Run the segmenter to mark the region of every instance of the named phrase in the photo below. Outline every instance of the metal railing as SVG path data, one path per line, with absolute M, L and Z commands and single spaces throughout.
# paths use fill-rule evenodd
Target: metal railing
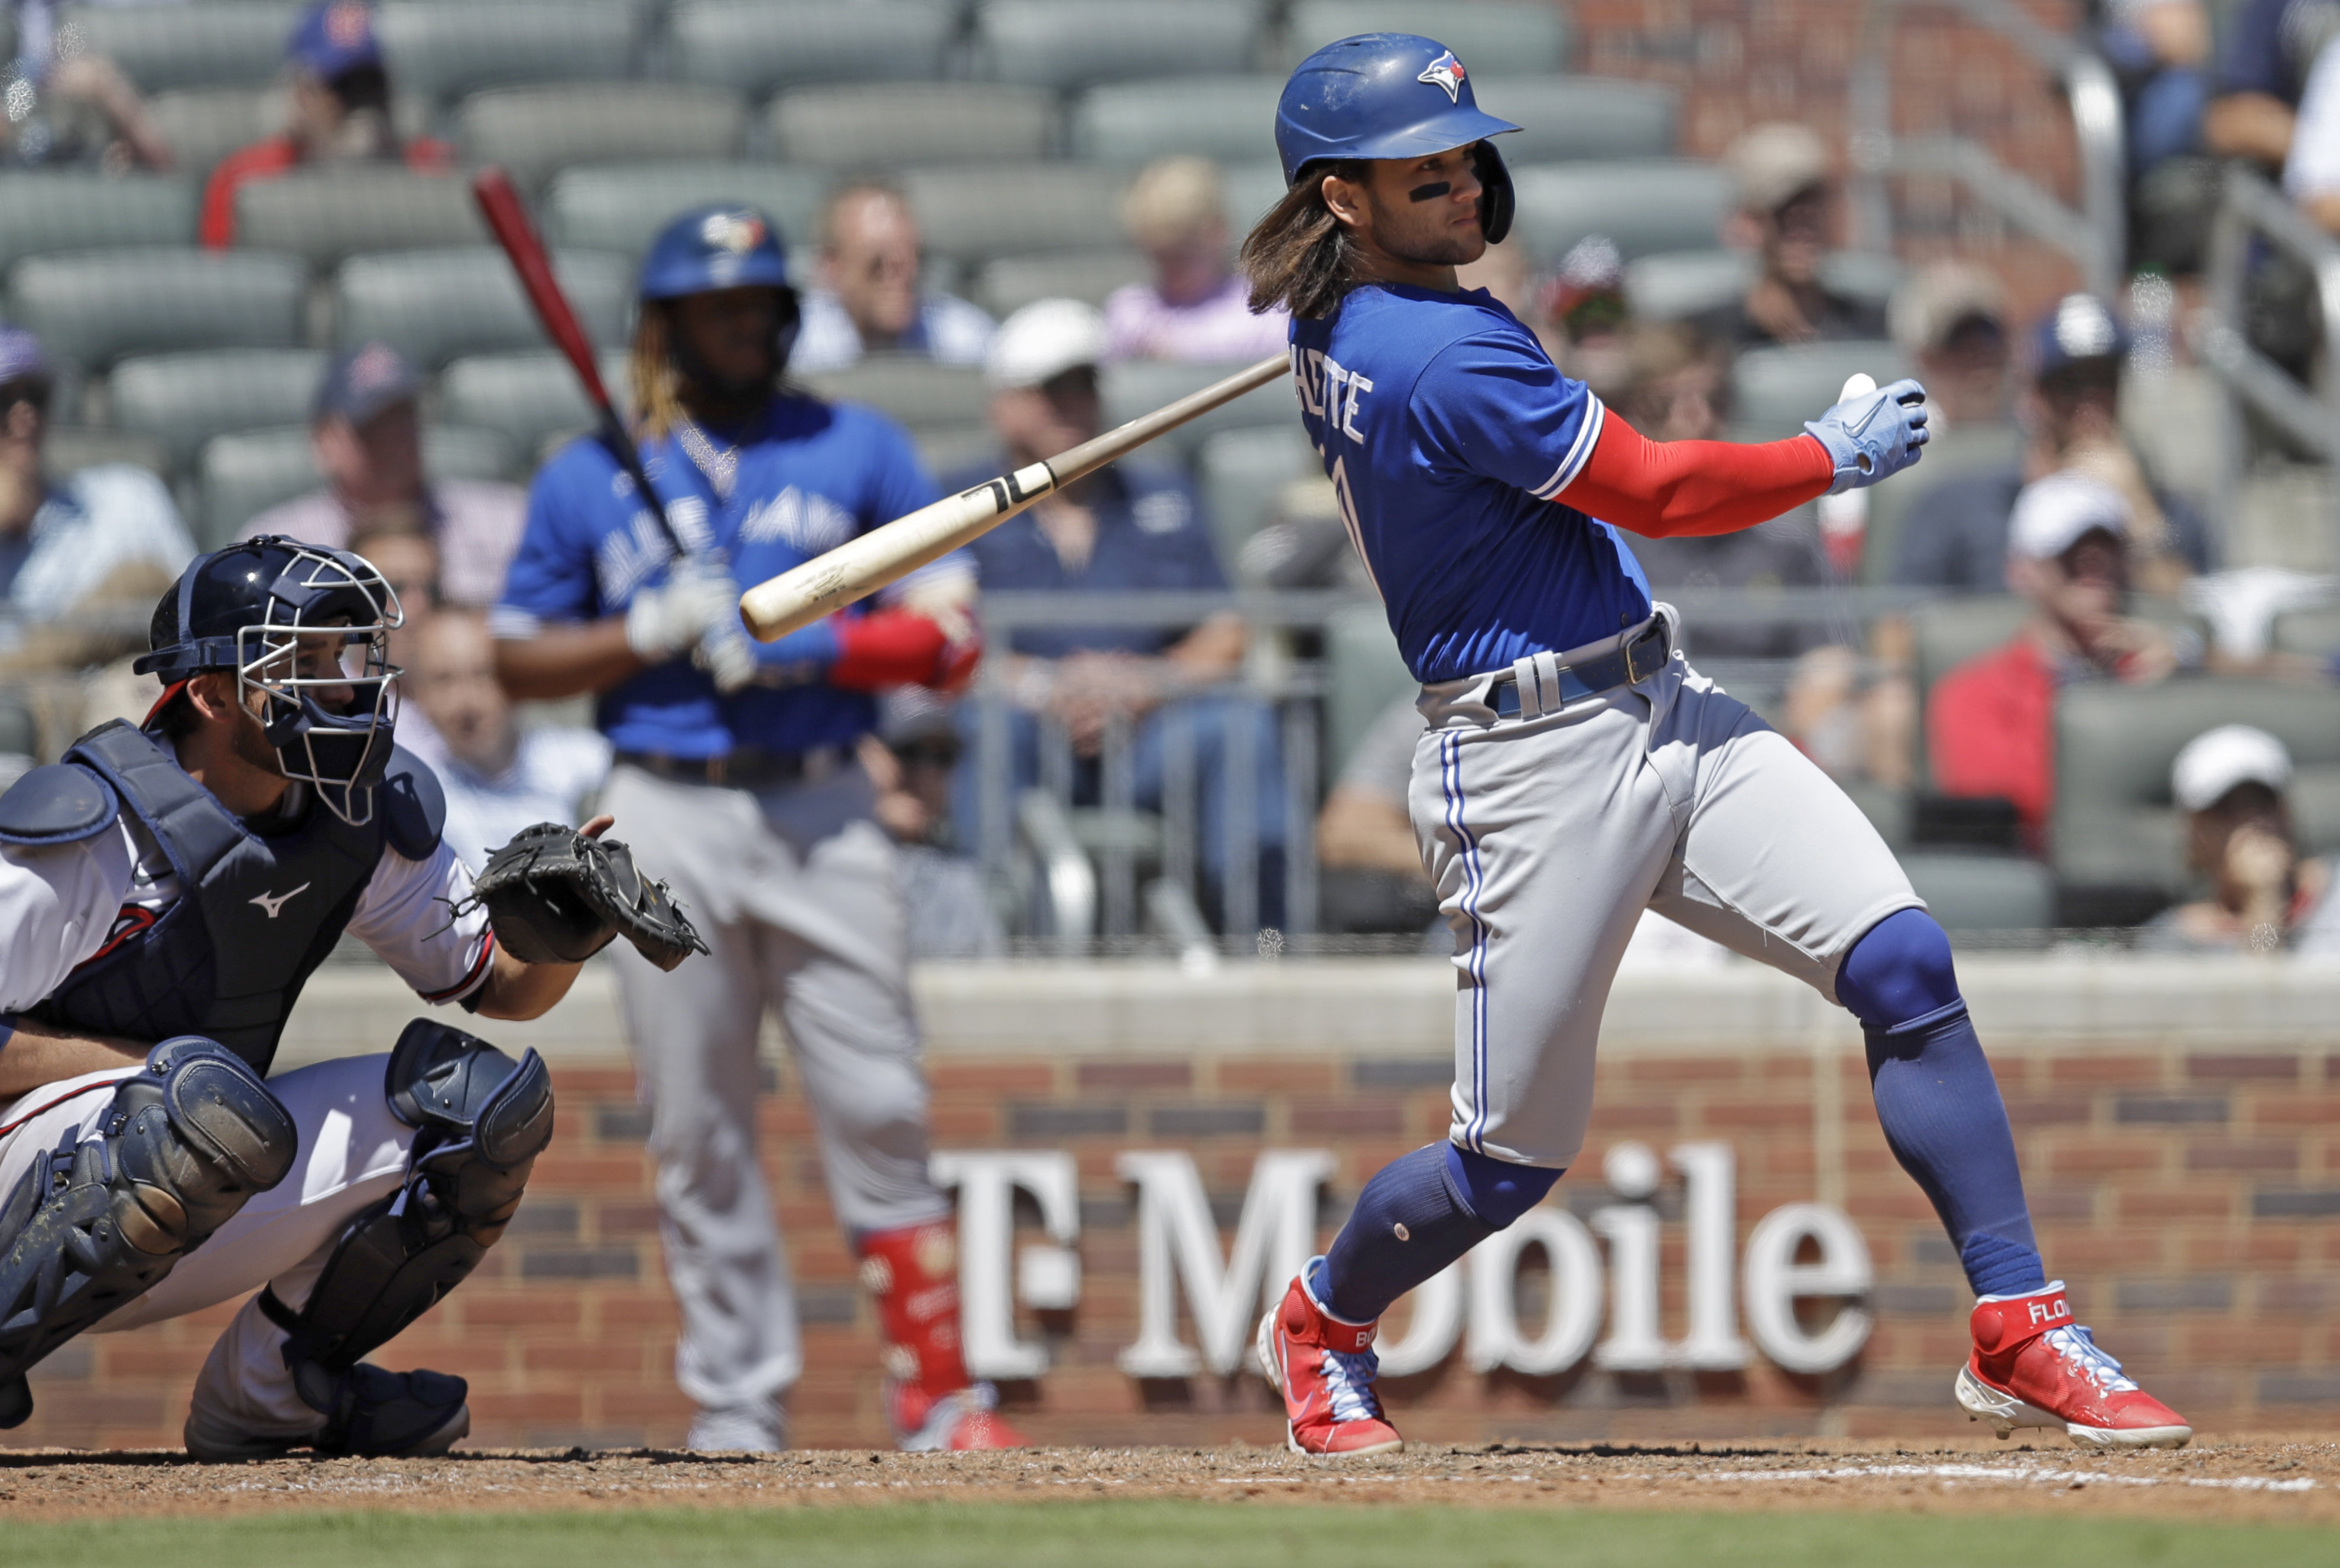
M 2256 173 L 2231 163 L 2225 168 L 2220 203 L 2213 225 L 2206 282 L 2206 309 L 2194 323 L 2191 337 L 2196 354 L 2219 376 L 2231 399 L 2252 409 L 2301 446 L 2327 461 L 2340 458 L 2340 245 L 2292 205 L 2282 194 Z M 2246 329 L 2246 299 L 2255 256 L 2260 245 L 2270 246 L 2311 269 L 2323 323 L 2325 371 L 2322 389 L 2303 383 L 2250 342 Z M 2241 480 L 2238 442 L 2229 440 L 2221 491 L 2233 494 Z M 2340 539 L 2340 503 L 2336 503 L 2332 525 Z
M 1889 174 L 1947 176 L 2005 221 L 2071 257 L 2090 291 L 2110 300 L 2119 288 L 2127 257 L 2126 162 L 2123 106 L 2117 81 L 2107 63 L 2075 39 L 2045 27 L 2011 0 L 1870 0 L 1849 84 L 1849 103 L 1854 242 L 1859 248 L 1890 251 L 1893 227 L 1884 181 Z M 1903 138 L 1893 130 L 1891 55 L 1899 14 L 1913 3 L 1943 5 L 2011 43 L 2061 82 L 2072 115 L 2079 162 L 2079 205 L 2076 210 L 2032 180 L 2006 167 L 1982 144 L 1962 137 Z

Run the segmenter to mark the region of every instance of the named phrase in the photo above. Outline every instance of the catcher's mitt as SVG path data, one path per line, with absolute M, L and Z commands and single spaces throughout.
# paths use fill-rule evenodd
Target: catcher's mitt
M 641 877 L 626 845 L 609 839 L 595 839 L 560 824 L 540 823 L 523 830 L 491 856 L 460 909 L 485 906 L 497 940 L 516 958 L 527 963 L 579 963 L 620 935 L 659 968 L 671 971 L 693 952 L 709 951 L 670 898 L 666 885 Z

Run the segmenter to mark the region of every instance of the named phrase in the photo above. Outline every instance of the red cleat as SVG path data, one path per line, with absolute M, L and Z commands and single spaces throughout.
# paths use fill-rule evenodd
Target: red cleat
M 2104 1447 L 2176 1447 L 2187 1443 L 2193 1431 L 2181 1415 L 2144 1392 L 2112 1356 L 2096 1345 L 2088 1329 L 2075 1323 L 2061 1281 L 2020 1296 L 1986 1296 L 1978 1302 L 1969 1323 L 1975 1349 L 1955 1383 L 1956 1398 L 1972 1419 L 1989 1423 L 2002 1440 L 2017 1427 L 2063 1427 L 2076 1444 Z
M 1378 1324 L 1352 1325 L 1332 1317 L 1306 1291 L 1304 1275 L 1294 1280 L 1279 1305 L 1263 1317 L 1255 1342 L 1258 1358 L 1268 1382 L 1282 1394 L 1288 1419 L 1288 1444 L 1295 1453 L 1346 1457 L 1403 1451 L 1403 1440 L 1386 1420 L 1373 1386 L 1379 1365 L 1373 1348 Z
M 899 1449 L 905 1452 L 967 1452 L 1027 1447 L 1028 1440 L 996 1414 L 996 1392 L 992 1383 L 978 1382 L 937 1396 L 915 1384 L 888 1380 L 885 1391 L 885 1401 Z

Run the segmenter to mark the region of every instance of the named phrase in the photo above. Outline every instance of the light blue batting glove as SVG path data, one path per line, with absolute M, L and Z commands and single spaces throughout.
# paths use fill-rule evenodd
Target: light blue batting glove
M 1829 452 L 1836 472 L 1829 494 L 1867 487 L 1917 462 L 1929 435 L 1924 388 L 1914 379 L 1902 379 L 1881 389 L 1858 393 L 1837 403 L 1818 420 L 1805 423 L 1804 430 L 1818 439 Z

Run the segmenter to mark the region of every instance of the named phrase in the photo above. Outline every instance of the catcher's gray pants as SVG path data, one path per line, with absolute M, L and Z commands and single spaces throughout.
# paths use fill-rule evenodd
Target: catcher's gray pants
M 1452 1141 L 1498 1160 L 1565 1167 L 1580 1154 L 1590 1113 L 1597 1036 L 1611 979 L 1644 907 L 1724 946 L 1802 978 L 1833 1000 L 1836 968 L 1853 943 L 1886 914 L 1921 904 L 1893 856 L 1856 806 L 1788 740 L 1675 656 L 1647 680 L 1540 713 L 1539 694 L 1558 689 L 1548 666 L 1601 655 L 1619 644 L 1617 640 L 1523 661 L 1522 717 L 1501 719 L 1487 703 L 1493 674 L 1425 688 L 1420 703 L 1430 723 L 1415 751 L 1408 807 L 1454 942 L 1457 997 Z
M 669 780 L 621 763 L 614 769 L 600 803 L 648 874 L 664 878 L 712 951 L 664 973 L 620 942 L 612 943 L 643 1095 L 652 1112 L 650 1143 L 669 1273 L 682 1315 L 676 1374 L 682 1391 L 705 1408 L 744 1405 L 786 1390 L 801 1373 L 801 1349 L 790 1277 L 757 1152 L 758 1034 L 766 1007 L 778 1008 L 817 1125 L 827 1185 L 839 1222 L 849 1233 L 889 1229 L 947 1216 L 951 1206 L 927 1178 L 927 1097 L 907 987 L 907 919 L 893 875 L 893 846 L 868 815 L 873 793 L 859 768 L 848 764 L 824 780 L 760 792 Z
M 391 1113 L 382 1090 L 388 1057 L 379 1054 L 318 1062 L 268 1079 L 268 1087 L 291 1116 L 300 1137 L 293 1168 L 276 1187 L 253 1196 L 233 1217 L 182 1260 L 161 1283 L 98 1322 L 87 1332 L 104 1334 L 135 1328 L 250 1295 L 216 1341 L 194 1385 L 193 1402 L 213 1425 L 257 1437 L 297 1435 L 315 1431 L 322 1419 L 299 1397 L 283 1354 L 287 1335 L 262 1312 L 255 1294 L 264 1284 L 295 1311 L 303 1304 L 352 1221 L 403 1183 L 415 1131 Z M 42 1150 L 94 1137 L 111 1107 L 114 1083 L 140 1069 L 129 1066 L 45 1085 L 0 1112 L 0 1125 L 20 1124 L 0 1141 L 0 1192 L 11 1192 Z

